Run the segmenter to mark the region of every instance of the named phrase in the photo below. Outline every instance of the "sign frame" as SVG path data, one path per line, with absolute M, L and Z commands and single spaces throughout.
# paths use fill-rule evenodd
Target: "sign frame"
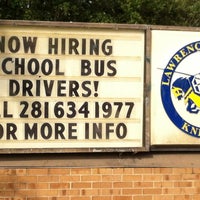
M 144 152 L 149 151 L 150 145 L 150 131 L 149 133 L 150 127 L 150 78 L 151 80 L 150 73 L 150 45 L 151 39 L 150 30 L 148 26 L 144 25 L 119 24 L 103 24 L 91 23 L 55 22 L 32 21 L 8 20 L 0 20 L 0 26 L 4 26 L 8 27 L 11 26 L 24 27 L 22 26 L 29 27 L 45 27 L 69 29 L 75 29 L 79 30 L 83 29 L 88 30 L 103 30 L 107 31 L 112 30 L 116 31 L 120 30 L 127 31 L 133 30 L 140 31 L 144 32 L 144 73 L 143 77 L 144 81 L 143 86 L 144 86 L 143 91 L 143 107 L 142 132 L 143 136 L 142 147 L 132 147 L 124 148 L 126 147 L 112 148 L 114 147 L 97 148 L 91 147 L 93 148 L 41 148 L 43 147 L 35 148 L 10 148 L 0 149 L 0 153 L 5 154 L 12 153 L 80 153 L 93 152 L 97 153 L 104 152 L 104 153 L 109 152 L 133 152 L 135 153 L 140 152 Z

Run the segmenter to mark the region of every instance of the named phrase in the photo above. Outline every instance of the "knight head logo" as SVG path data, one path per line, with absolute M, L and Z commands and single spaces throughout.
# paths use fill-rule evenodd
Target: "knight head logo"
M 172 92 L 175 97 L 179 100 L 181 100 L 182 99 L 184 95 L 183 88 L 182 84 L 183 78 L 180 78 L 178 79 L 173 83 L 172 88 Z
M 190 113 L 198 113 L 200 109 L 200 79 L 199 75 L 194 75 L 196 76 L 189 76 L 188 78 L 184 78 L 182 77 L 175 80 L 172 85 L 172 92 L 175 97 L 179 100 L 183 99 L 184 97 L 184 102 L 186 107 L 186 111 L 187 111 Z
M 178 128 L 183 132 L 193 137 L 200 138 L 200 76 L 200 69 L 198 66 L 198 62 L 191 60 L 195 58 L 200 61 L 200 40 L 186 45 L 179 50 L 172 56 L 167 65 L 163 70 L 161 82 L 161 98 L 164 109 L 169 118 L 177 128 Z

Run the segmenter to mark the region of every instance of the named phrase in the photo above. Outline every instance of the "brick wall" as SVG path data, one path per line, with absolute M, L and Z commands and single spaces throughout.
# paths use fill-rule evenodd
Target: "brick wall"
M 187 199 L 196 200 L 200 200 L 200 168 L 57 168 L 25 169 L 0 169 L 0 200 L 161 200 L 182 200 Z

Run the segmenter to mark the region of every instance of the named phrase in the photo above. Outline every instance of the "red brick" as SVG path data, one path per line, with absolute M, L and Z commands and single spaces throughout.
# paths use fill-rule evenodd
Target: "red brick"
M 15 193 L 15 195 L 13 196 L 18 197 L 25 197 L 28 196 L 26 197 L 36 196 L 36 195 L 38 191 L 34 190 L 16 190 Z
M 69 175 L 71 172 L 71 170 L 70 169 L 60 168 L 51 168 L 53 169 L 49 169 L 49 174 L 54 175 L 63 175 L 61 176 L 65 175 Z
M 113 174 L 121 174 L 119 175 L 123 174 L 124 170 L 123 168 L 114 168 L 113 170 Z
M 132 200 L 132 196 L 115 196 L 114 195 L 113 200 Z
M 133 174 L 133 170 L 135 169 L 129 168 L 124 168 L 123 170 L 123 174 L 126 174 L 124 175 L 129 174 Z
M 15 196 L 15 191 L 14 190 L 10 190 L 2 191 L 0 189 L 0 196 L 3 197 L 11 197 Z
M 70 187 L 70 184 L 68 183 L 50 183 L 50 189 L 65 189 Z
M 165 188 L 168 187 L 166 188 L 174 187 L 174 181 L 162 181 L 164 182 L 158 181 L 160 182 L 152 182 L 154 186 L 154 187 L 161 188 Z
M 42 169 L 27 169 L 27 174 L 30 175 L 36 175 L 34 176 L 43 175 L 47 175 L 48 173 L 48 169 L 46 168 Z
M 27 189 L 37 189 L 35 190 L 40 189 L 48 189 L 49 185 L 48 183 L 28 183 L 27 185 Z
M 142 196 L 143 192 L 143 189 L 123 189 L 122 192 L 123 195 L 135 195 L 138 194 L 136 195 L 141 194 Z
M 164 175 L 163 178 L 164 181 L 167 180 L 173 181 L 171 180 L 175 181 L 179 181 L 183 178 L 182 177 L 181 175 Z
M 64 196 L 62 197 L 69 196 L 77 196 L 81 194 L 81 192 L 80 188 L 78 189 L 66 189 L 58 190 L 58 196 Z
M 153 200 L 153 196 L 134 196 L 133 200 Z
M 156 175 L 154 174 L 150 175 L 144 174 L 143 177 L 143 181 L 159 181 L 163 180 L 163 176 L 161 175 Z
M 16 169 L 15 174 L 19 176 L 23 176 L 27 174 L 27 169 Z
M 26 198 L 24 197 L 14 197 L 13 200 L 26 200 Z
M 81 195 L 84 196 L 84 195 L 87 196 L 96 196 L 101 194 L 101 193 L 100 189 L 96 189 L 92 188 L 94 189 L 82 189 L 81 191 Z
M 183 174 L 182 179 L 185 180 L 199 180 L 199 174 Z
M 112 175 L 113 173 L 113 169 L 109 168 L 100 168 L 99 170 L 99 174 L 108 175 Z
M 101 195 L 110 195 L 108 196 L 113 195 L 121 195 L 121 189 L 118 189 L 117 187 L 117 189 L 103 188 L 101 190 Z
M 93 199 L 91 200 L 113 200 L 113 198 L 109 196 L 95 196 L 91 198 Z
M 37 181 L 37 176 L 32 176 L 34 175 L 30 176 L 18 176 L 17 178 L 17 182 L 20 183 L 36 183 Z
M 14 182 L 14 187 L 16 190 L 25 189 L 27 188 L 27 183 L 20 183 L 16 182 L 15 184 Z
M 193 171 L 192 168 L 173 168 L 173 174 L 192 174 Z
M 192 173 L 195 174 L 200 174 L 200 168 L 192 168 Z
M 152 200 L 174 200 L 174 196 L 172 195 L 154 195 L 154 199 Z
M 180 182 L 175 182 L 174 185 L 176 187 L 192 187 L 193 186 L 193 182 L 189 181 L 184 181 Z
M 82 176 L 81 177 L 81 181 L 100 181 L 101 180 L 101 176 L 99 175 L 84 175 Z
M 71 197 L 71 200 L 91 200 L 91 198 L 90 197 L 86 197 L 76 196 L 75 197 Z
M 51 197 L 53 198 L 48 198 L 48 200 L 70 200 L 70 197 Z M 37 200 L 37 199 L 36 198 L 36 200 Z
M 142 175 L 124 175 L 123 177 L 123 181 L 142 181 Z
M 82 188 L 80 189 L 87 188 L 91 188 L 91 183 L 89 182 L 90 183 L 85 182 L 77 183 L 76 182 L 72 183 L 72 186 L 70 187 L 75 188 Z
M 49 197 L 27 197 L 26 200 L 49 200 Z
M 132 188 L 133 185 L 132 182 L 114 182 L 113 185 L 114 188 Z
M 0 175 L 16 175 L 16 170 L 12 169 L 1 169 L 0 171 Z
M 112 188 L 112 182 L 93 182 L 92 184 L 92 188 Z
M 83 168 L 85 169 L 71 169 L 71 173 L 72 175 L 76 174 L 80 175 L 87 174 L 91 174 L 91 169 L 87 169 Z
M 200 187 L 200 181 L 196 180 L 197 181 L 193 181 L 193 186 L 196 187 Z
M 153 187 L 153 182 L 149 182 L 151 181 L 147 182 L 134 182 L 134 188 L 142 188 L 149 187 Z
M 5 182 L 9 183 L 13 183 L 17 181 L 17 176 L 13 176 L 7 175 L 9 176 L 3 175 L 5 176 L 0 176 L 0 181 L 1 183 Z
M 181 194 L 181 188 L 163 188 L 163 192 L 162 190 L 163 194 Z
M 134 168 L 133 170 L 135 171 L 132 173 L 137 174 L 152 174 L 152 168 Z
M 37 196 L 42 196 L 40 197 L 46 196 L 44 197 L 49 196 L 47 197 L 57 196 L 58 195 L 58 191 L 56 190 L 37 190 Z
M 102 175 L 102 181 L 106 181 L 110 182 L 111 180 L 111 182 L 116 181 L 121 181 L 121 175 Z
M 60 178 L 60 182 L 77 182 L 81 181 L 81 176 L 79 175 L 69 175 L 65 176 L 61 176 Z
M 151 195 L 157 194 L 161 194 L 162 193 L 162 189 L 156 188 L 145 188 L 143 191 L 144 194 L 153 194 Z
M 168 175 L 173 173 L 173 169 L 171 168 L 155 168 L 151 171 L 153 171 L 153 174 L 168 174 Z
M 191 199 L 191 195 L 176 195 L 175 197 L 174 195 L 174 200 L 190 200 Z M 193 198 L 192 197 L 192 199 L 193 199 Z
M 50 182 L 48 183 L 53 182 L 59 182 L 59 176 L 38 176 L 37 179 L 38 182 Z
M 198 189 L 199 191 L 199 189 L 191 187 L 185 187 L 181 188 L 181 194 L 183 194 L 187 195 L 199 193 Z
M 100 169 L 98 168 L 92 168 L 91 170 L 91 174 L 100 174 Z
M 68 196 L 69 195 L 72 196 L 80 195 L 81 194 L 81 190 L 79 189 L 71 189 L 67 191 Z
M 197 194 L 193 195 L 193 200 L 199 200 L 200 198 L 200 194 Z
M 15 184 L 13 183 L 0 183 L 0 189 L 1 191 L 6 190 L 13 190 L 15 188 Z

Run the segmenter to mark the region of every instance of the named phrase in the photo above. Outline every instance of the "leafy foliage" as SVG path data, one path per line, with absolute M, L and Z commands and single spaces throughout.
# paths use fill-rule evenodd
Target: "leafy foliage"
M 165 1 L 161 0 L 0 0 L 0 18 L 3 19 L 35 20 L 58 21 L 70 21 L 83 22 L 122 23 L 145 24 L 170 25 L 199 26 L 200 26 L 200 0 L 169 0 Z

